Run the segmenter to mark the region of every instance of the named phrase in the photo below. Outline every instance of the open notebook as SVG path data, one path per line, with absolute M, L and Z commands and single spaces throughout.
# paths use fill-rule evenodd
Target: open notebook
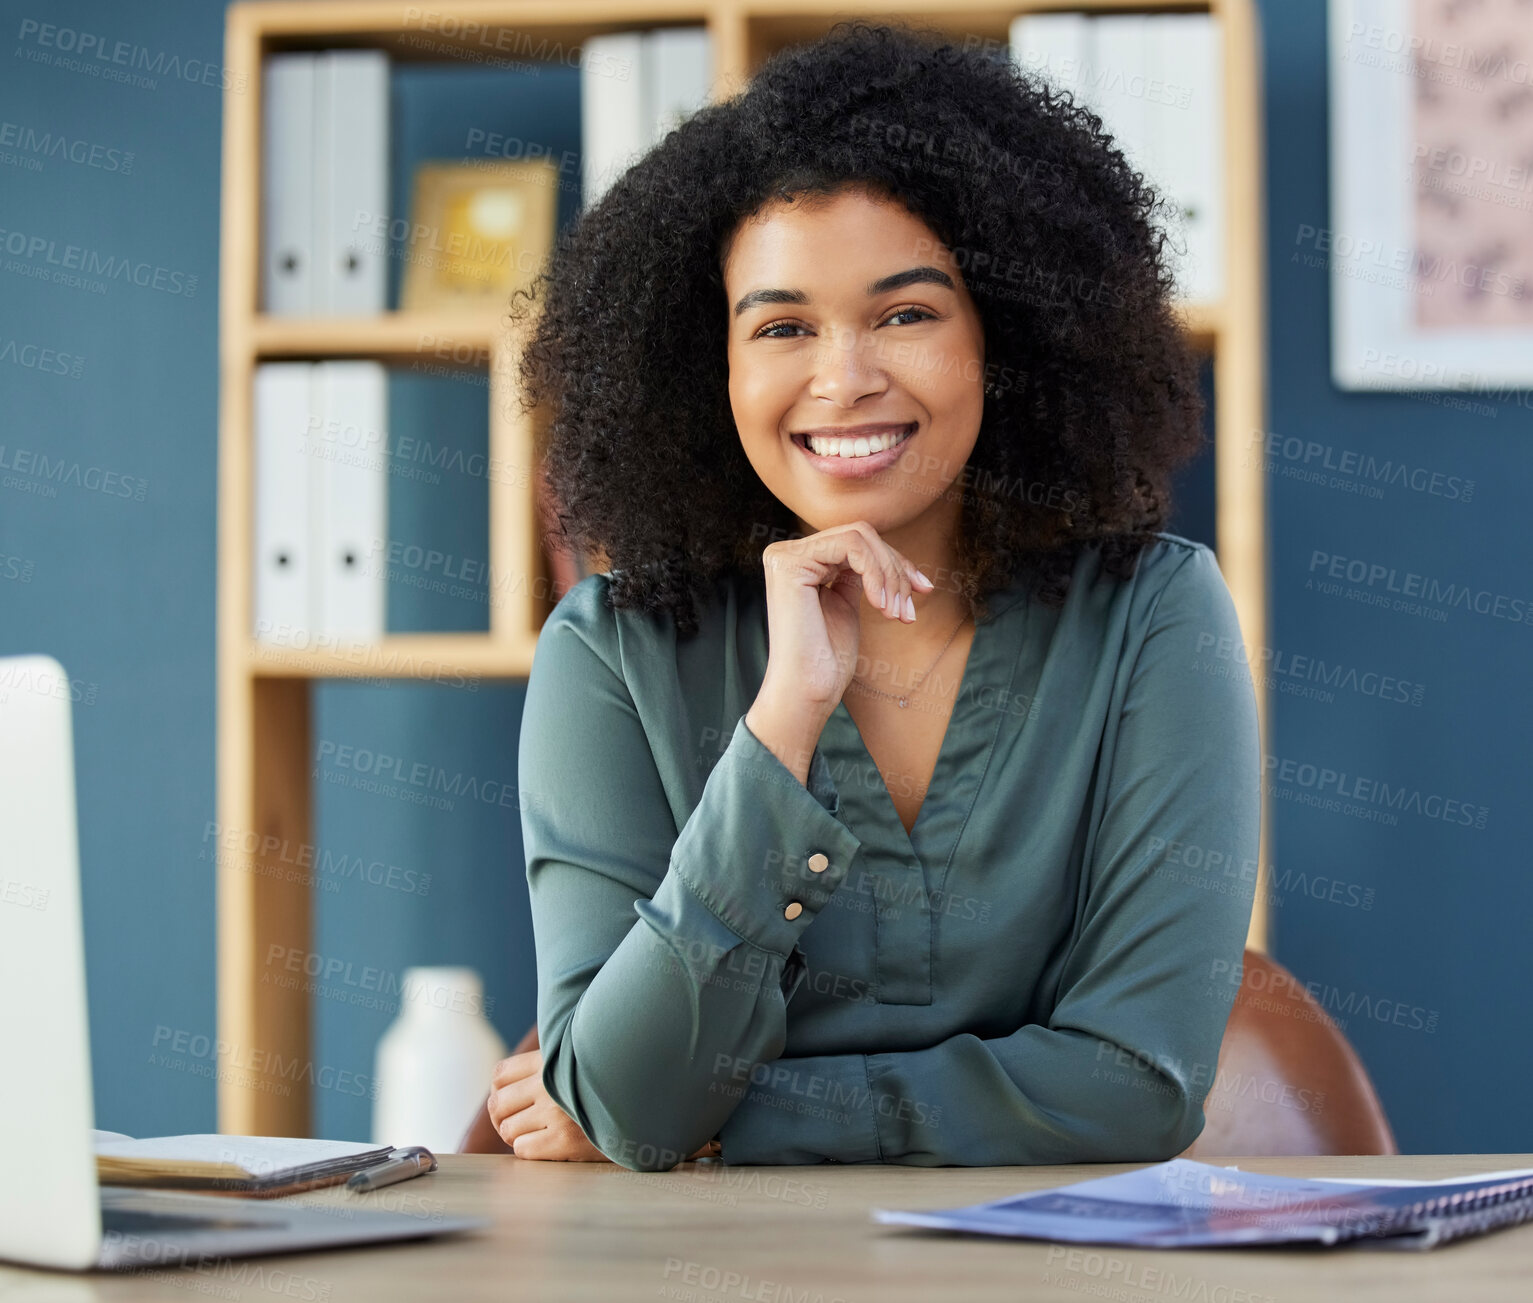
M 217 1134 L 200 1134 L 134 1139 L 116 1132 L 93 1131 L 99 1183 L 106 1185 L 132 1185 L 267 1197 L 342 1182 L 356 1172 L 386 1161 L 393 1147 L 356 1142 Z

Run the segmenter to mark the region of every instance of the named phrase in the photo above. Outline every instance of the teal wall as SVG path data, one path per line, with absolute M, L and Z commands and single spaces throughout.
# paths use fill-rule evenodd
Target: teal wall
M 1533 627 L 1453 607 L 1444 623 L 1361 603 L 1310 586 L 1315 552 L 1415 573 L 1521 602 L 1533 601 L 1533 543 L 1526 503 L 1533 476 L 1533 392 L 1457 408 L 1452 395 L 1372 395 L 1337 391 L 1329 379 L 1329 273 L 1295 256 L 1314 251 L 1311 230 L 1328 228 L 1325 7 L 1321 0 L 1263 2 L 1265 53 L 1271 434 L 1320 444 L 1337 466 L 1348 452 L 1408 466 L 1421 491 L 1391 481 L 1377 499 L 1299 478 L 1304 463 L 1279 452 L 1270 478 L 1272 649 L 1296 671 L 1273 677 L 1303 688 L 1295 657 L 1317 657 L 1363 676 L 1390 676 L 1422 687 L 1420 706 L 1345 689 L 1326 702 L 1275 689 L 1268 754 L 1299 778 L 1306 764 L 1400 789 L 1432 811 L 1448 799 L 1488 811 L 1483 829 L 1403 811 L 1394 826 L 1370 821 L 1376 798 L 1359 815 L 1304 803 L 1333 795 L 1298 781 L 1274 783 L 1273 880 L 1283 884 L 1273 916 L 1273 951 L 1340 1021 L 1373 1075 L 1403 1150 L 1425 1152 L 1525 1152 L 1533 1148 L 1533 1122 L 1506 1102 L 1533 1070 L 1522 970 L 1533 911 L 1533 876 L 1526 871 L 1533 816 L 1524 775 L 1533 710 Z M 1460 481 L 1460 497 L 1431 492 L 1433 474 Z
M 0 652 L 49 651 L 77 681 L 75 720 L 98 1125 L 141 1135 L 214 1128 L 212 1056 L 160 1062 L 167 1038 L 213 1037 L 214 604 L 220 92 L 196 78 L 222 58 L 223 5 L 215 1 L 0 3 L 0 123 L 69 138 L 79 162 L 0 145 L 0 228 L 12 232 L 160 268 L 161 288 L 114 280 L 100 292 L 31 276 L 49 256 L 0 252 L 0 440 L 9 458 L 39 453 L 78 469 L 52 496 L 0 484 Z M 1404 1150 L 1485 1152 L 1533 1150 L 1529 1124 L 1503 1106 L 1506 1084 L 1533 1076 L 1522 961 L 1533 897 L 1526 850 L 1533 822 L 1522 788 L 1533 702 L 1527 669 L 1533 629 L 1456 608 L 1440 623 L 1346 600 L 1308 586 L 1315 551 L 1431 574 L 1523 600 L 1533 599 L 1525 487 L 1533 478 L 1533 400 L 1525 393 L 1469 411 L 1420 398 L 1342 394 L 1329 383 L 1327 274 L 1295 260 L 1305 228 L 1327 226 L 1324 4 L 1319 0 L 1264 0 L 1272 431 L 1475 482 L 1467 502 L 1391 485 L 1376 499 L 1278 474 L 1271 478 L 1273 649 L 1421 684 L 1420 705 L 1344 690 L 1329 702 L 1274 690 L 1269 754 L 1487 808 L 1483 829 L 1404 812 L 1393 826 L 1306 802 L 1316 793 L 1290 781 L 1273 793 L 1274 950 L 1340 1018 L 1376 1079 Z M 317 842 L 342 856 L 399 865 L 424 892 L 344 877 L 317 896 L 316 954 L 361 969 L 461 961 L 483 971 L 493 1021 L 513 1040 L 533 1019 L 533 962 L 515 807 L 469 797 L 435 810 L 374 790 L 337 758 L 344 746 L 438 768 L 480 793 L 513 783 L 521 689 L 485 684 L 478 690 L 414 684 L 325 684 L 315 695 Z M 473 128 L 578 149 L 578 80 L 558 66 L 532 76 L 482 68 L 414 68 L 394 79 L 396 212 L 413 159 L 463 156 Z M 369 1102 L 348 1083 L 372 1073 L 372 1046 L 391 1015 L 344 990 L 316 996 L 316 1071 L 345 1084 L 316 1092 L 318 1131 L 341 1138 L 368 1134 Z M 390 534 L 472 559 L 485 556 L 484 479 L 447 471 L 439 483 L 391 481 Z M 472 380 L 396 372 L 390 385 L 392 426 L 470 452 L 485 447 L 485 390 Z M 38 38 L 41 21 L 106 42 L 129 41 L 166 70 L 151 87 L 107 80 Z M 484 628 L 486 602 L 431 593 L 407 570 L 390 577 L 392 628 Z M 1191 474 L 1179 532 L 1206 538 L 1208 465 Z

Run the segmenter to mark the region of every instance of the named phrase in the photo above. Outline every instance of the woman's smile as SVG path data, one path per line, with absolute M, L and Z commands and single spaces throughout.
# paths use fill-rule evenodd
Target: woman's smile
M 904 455 L 901 451 L 918 434 L 919 422 L 912 421 L 902 425 L 886 424 L 852 427 L 840 434 L 795 434 L 791 439 L 804 453 L 809 464 L 822 473 L 842 478 L 862 478 L 874 475 L 895 464 Z

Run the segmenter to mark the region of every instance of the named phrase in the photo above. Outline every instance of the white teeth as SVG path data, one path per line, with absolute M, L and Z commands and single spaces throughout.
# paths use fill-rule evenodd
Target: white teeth
M 863 457 L 886 450 L 890 447 L 911 437 L 911 432 L 907 430 L 883 435 L 870 439 L 866 437 L 849 438 L 806 436 L 806 441 L 812 452 L 822 456 L 839 456 L 844 458 Z

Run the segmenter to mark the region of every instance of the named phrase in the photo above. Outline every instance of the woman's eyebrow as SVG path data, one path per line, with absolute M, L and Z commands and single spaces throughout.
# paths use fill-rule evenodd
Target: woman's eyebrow
M 910 284 L 931 283 L 950 289 L 955 289 L 953 278 L 936 266 L 922 265 L 888 275 L 871 282 L 865 290 L 868 297 L 875 297 Z M 754 307 L 767 304 L 807 304 L 810 300 L 805 291 L 784 289 L 759 289 L 747 293 L 734 306 L 734 316 L 739 316 Z

